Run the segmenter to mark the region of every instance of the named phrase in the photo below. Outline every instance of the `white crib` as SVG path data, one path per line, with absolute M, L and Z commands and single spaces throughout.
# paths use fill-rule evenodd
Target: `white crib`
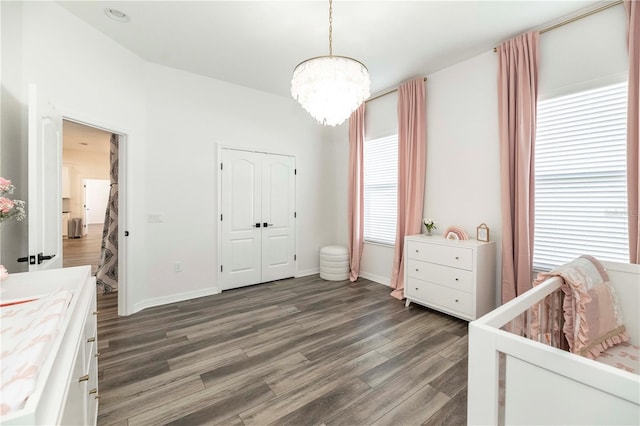
M 502 329 L 506 325 L 511 323 L 536 303 L 553 293 L 559 291 L 561 279 L 554 277 L 469 324 L 468 424 L 479 425 L 512 424 L 608 424 L 629 424 L 640 425 L 640 376 L 602 363 L 525 338 Z M 625 325 L 632 344 L 640 345 L 640 265 L 622 264 L 610 262 L 602 262 L 615 286 Z

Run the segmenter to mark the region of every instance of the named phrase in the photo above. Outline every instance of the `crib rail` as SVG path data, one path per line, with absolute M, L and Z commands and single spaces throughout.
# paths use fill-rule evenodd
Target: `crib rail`
M 535 304 L 524 311 L 518 314 L 512 319 L 501 327 L 500 329 L 553 347 L 568 350 L 568 344 L 563 332 L 564 321 L 563 308 L 564 292 L 558 287 Z

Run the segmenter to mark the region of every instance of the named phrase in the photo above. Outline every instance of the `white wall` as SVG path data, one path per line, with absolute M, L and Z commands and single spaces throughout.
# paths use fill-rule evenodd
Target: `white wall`
M 23 121 L 19 94 L 23 84 L 21 68 L 14 65 L 22 63 L 22 34 L 21 30 L 22 2 L 0 2 L 1 15 L 0 28 L 1 75 L 0 100 L 0 176 L 12 180 L 16 188 L 13 198 L 27 200 L 27 169 L 21 165 L 27 162 L 26 144 L 19 143 L 24 134 L 26 125 Z M 9 271 L 24 271 L 28 266 L 24 263 L 17 263 L 16 259 L 28 254 L 27 240 L 21 237 L 27 233 L 27 222 L 6 221 L 0 227 L 0 263 L 6 266 Z
M 179 289 L 185 296 L 191 297 L 217 290 L 217 181 L 218 175 L 217 146 L 253 148 L 262 151 L 295 155 L 298 172 L 296 192 L 298 275 L 318 273 L 319 247 L 333 242 L 331 236 L 335 227 L 332 185 L 332 158 L 323 143 L 321 128 L 291 99 L 272 95 L 162 66 L 148 64 L 146 68 L 148 138 L 146 203 L 148 212 L 163 213 L 164 223 L 147 224 L 149 282 L 153 283 L 155 299 L 167 300 Z M 183 272 L 177 273 L 173 270 L 175 261 L 183 262 Z
M 2 103 L 2 124 L 12 121 L 21 125 L 2 129 L 2 172 L 15 171 L 26 185 L 26 84 L 33 81 L 67 117 L 125 134 L 126 168 L 127 249 L 127 272 L 126 307 L 128 312 L 188 297 L 216 292 L 216 143 L 288 153 L 297 156 L 298 270 L 300 274 L 318 272 L 318 248 L 331 242 L 335 227 L 333 158 L 323 143 L 323 130 L 291 99 L 271 95 L 145 62 L 53 2 L 26 2 L 15 4 L 2 2 Z M 9 264 L 8 248 L 26 245 L 26 228 L 12 234 L 3 230 L 0 262 Z M 148 212 L 164 212 L 163 224 L 146 224 Z M 183 261 L 183 273 L 172 272 L 175 260 Z
M 22 190 L 26 191 L 27 157 L 26 113 L 27 85 L 34 82 L 38 87 L 39 95 L 53 104 L 64 116 L 127 134 L 127 153 L 131 160 L 127 173 L 131 184 L 126 202 L 128 210 L 127 223 L 133 231 L 128 240 L 129 252 L 145 256 L 144 227 L 141 216 L 133 213 L 144 210 L 144 152 L 145 110 L 143 63 L 140 59 L 63 9 L 53 2 L 2 2 L 2 18 L 11 26 L 2 25 L 3 39 L 10 40 L 19 54 L 15 55 L 18 60 L 2 63 L 9 73 L 21 76 L 2 81 L 3 101 L 8 98 L 7 107 L 2 109 L 2 123 L 19 123 L 19 129 L 12 133 L 13 138 L 2 138 L 3 164 L 9 163 L 22 178 Z M 141 262 L 130 261 L 127 276 L 131 284 L 127 289 L 128 303 L 145 296 L 146 273 Z M 15 245 L 23 245 L 26 256 L 27 228 L 23 227 L 20 232 L 9 236 L 3 235 L 1 261 L 9 263 L 12 273 L 19 267 L 10 263 L 14 257 L 5 255 Z M 7 153 L 5 147 L 9 147 L 15 152 Z
M 474 239 L 477 225 L 483 222 L 490 226 L 491 240 L 497 243 L 496 288 L 499 290 L 501 263 L 500 173 L 497 104 L 497 79 L 498 57 L 491 50 L 427 76 L 427 163 L 424 216 L 434 219 L 440 232 L 452 225 L 460 226 Z M 617 79 L 627 68 L 626 41 L 625 37 L 626 23 L 622 5 L 541 35 L 540 97 L 557 95 L 587 88 L 606 80 Z M 336 190 L 337 200 L 337 240 L 346 246 L 347 196 L 346 186 L 348 147 L 348 129 L 344 124 L 331 133 L 336 161 L 340 168 L 337 172 Z M 361 266 L 361 276 L 387 284 L 390 280 L 393 257 L 393 249 L 382 246 L 365 244 Z M 385 116 L 376 103 L 385 103 L 386 117 L 396 118 L 396 102 L 389 102 L 385 97 L 367 104 L 367 112 L 376 118 L 366 131 L 377 132 L 390 126 L 378 124 Z

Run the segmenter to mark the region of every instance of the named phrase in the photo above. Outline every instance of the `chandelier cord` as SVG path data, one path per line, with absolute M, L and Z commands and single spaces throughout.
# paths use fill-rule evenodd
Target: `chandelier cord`
M 333 56 L 332 53 L 332 0 L 329 0 L 329 56 Z

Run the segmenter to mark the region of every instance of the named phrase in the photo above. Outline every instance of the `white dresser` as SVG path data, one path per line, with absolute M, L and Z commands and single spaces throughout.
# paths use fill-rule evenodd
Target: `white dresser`
M 97 425 L 98 402 L 97 331 L 96 290 L 95 277 L 91 276 L 91 266 L 78 267 L 38 272 L 12 274 L 5 280 L 0 283 L 0 303 L 6 304 L 43 297 L 59 289 L 68 289 L 73 293 L 60 330 L 40 368 L 33 392 L 21 409 L 2 416 L 0 423 L 4 425 Z
M 405 237 L 405 285 L 404 292 L 407 307 L 412 302 L 417 303 L 466 320 L 474 320 L 495 308 L 495 242 L 486 243 L 475 240 L 448 240 L 440 236 L 431 236 L 417 235 Z

